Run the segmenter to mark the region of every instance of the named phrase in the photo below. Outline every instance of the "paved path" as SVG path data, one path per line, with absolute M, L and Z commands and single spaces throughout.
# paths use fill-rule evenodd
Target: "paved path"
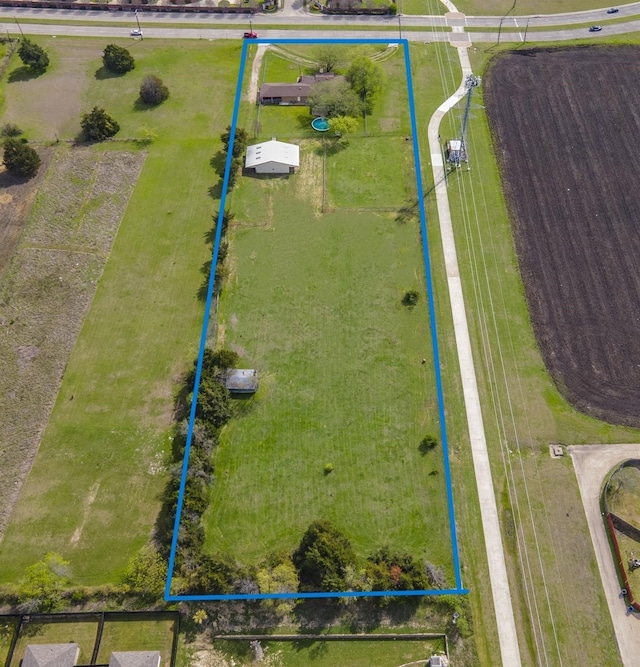
M 626 444 L 624 445 L 597 445 L 569 446 L 567 450 L 572 458 L 602 582 L 620 653 L 625 667 L 637 667 L 640 663 L 640 619 L 637 614 L 627 614 L 624 601 L 620 596 L 620 586 L 600 508 L 600 492 L 608 472 L 619 463 L 629 458 L 640 458 L 640 444 Z
M 476 379 L 474 364 L 449 205 L 442 148 L 440 140 L 439 126 L 444 115 L 465 96 L 464 79 L 472 72 L 466 48 L 458 48 L 462 71 L 462 83 L 456 92 L 437 109 L 430 121 L 428 128 L 428 136 L 435 187 L 438 214 L 453 321 L 471 448 L 479 499 L 494 610 L 496 618 L 502 664 L 506 667 L 519 667 L 521 662 L 516 628 L 504 556 L 499 520 L 486 441 L 478 387 Z

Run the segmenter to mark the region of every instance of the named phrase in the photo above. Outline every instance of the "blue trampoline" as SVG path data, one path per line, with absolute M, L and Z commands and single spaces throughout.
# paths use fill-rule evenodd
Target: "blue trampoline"
M 314 130 L 321 132 L 325 132 L 329 130 L 329 122 L 327 118 L 322 117 L 318 117 L 313 120 L 311 124 Z

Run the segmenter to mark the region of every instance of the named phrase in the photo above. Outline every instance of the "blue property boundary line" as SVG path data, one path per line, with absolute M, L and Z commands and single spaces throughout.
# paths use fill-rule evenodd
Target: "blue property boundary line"
M 231 167 L 233 149 L 240 106 L 242 86 L 249 44 L 247 40 L 243 41 L 231 126 L 228 151 L 225 167 L 207 294 L 188 428 L 168 566 L 168 575 L 164 595 L 165 601 L 200 601 L 361 597 L 396 597 L 439 596 L 451 594 L 467 594 L 469 590 L 462 587 L 455 518 L 441 372 L 437 333 L 423 188 L 409 49 L 407 40 L 373 39 L 260 39 L 250 40 L 251 44 L 352 44 L 356 45 L 379 44 L 398 44 L 403 48 L 407 85 L 415 168 L 428 305 L 443 456 L 455 579 L 455 589 L 445 589 L 398 591 L 283 593 L 257 594 L 226 594 L 172 595 L 171 591 L 181 516 L 184 498 L 197 401 L 208 329 L 217 261 Z

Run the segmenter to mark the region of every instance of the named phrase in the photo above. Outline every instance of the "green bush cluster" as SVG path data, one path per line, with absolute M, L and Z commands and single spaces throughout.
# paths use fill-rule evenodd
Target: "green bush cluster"
M 152 106 L 156 106 L 169 98 L 169 90 L 162 80 L 156 75 L 152 74 L 145 76 L 141 84 L 139 95 L 141 100 L 146 104 Z
M 24 65 L 28 67 L 34 72 L 40 74 L 44 72 L 49 65 L 49 58 L 44 49 L 27 38 L 22 37 L 20 46 L 18 50 L 18 54 Z
M 312 522 L 303 536 L 299 546 L 293 554 L 291 559 L 297 570 L 300 583 L 299 591 L 365 591 L 378 590 L 387 591 L 424 590 L 429 589 L 431 582 L 427 566 L 407 553 L 397 551 L 393 552 L 387 547 L 382 548 L 363 560 L 357 557 L 347 536 L 325 519 Z
M 114 44 L 110 44 L 105 47 L 102 58 L 105 69 L 116 74 L 123 74 L 132 70 L 135 68 L 135 61 L 131 53 L 125 48 Z
M 23 178 L 30 178 L 36 174 L 41 163 L 39 155 L 32 147 L 27 144 L 25 139 L 18 139 L 14 136 L 10 136 L 4 140 L 3 149 L 3 161 L 6 168 L 9 173 L 15 176 Z
M 231 190 L 237 182 L 237 177 L 242 168 L 242 156 L 246 149 L 248 141 L 248 135 L 245 129 L 237 127 L 235 133 L 232 154 L 232 158 L 228 184 L 228 189 Z M 219 165 L 217 172 L 221 179 L 224 178 L 224 174 L 231 136 L 231 127 L 227 126 L 226 130 L 220 135 L 221 140 L 223 144 L 223 148 L 219 155 L 220 159 L 215 158 L 211 161 Z
M 231 350 L 213 350 L 206 348 L 203 356 L 197 405 L 192 435 L 175 562 L 174 579 L 178 581 L 180 592 L 225 594 L 246 586 L 251 577 L 245 574 L 232 558 L 226 555 L 210 555 L 203 552 L 205 534 L 201 519 L 209 504 L 210 490 L 214 480 L 212 457 L 218 442 L 219 431 L 232 416 L 229 393 L 224 384 L 226 371 L 235 366 L 239 356 Z M 158 534 L 166 554 L 169 550 L 177 506 L 188 425 L 188 421 L 184 418 L 178 425 L 178 458 L 165 492 L 163 512 Z M 189 391 L 195 383 L 197 360 L 187 375 L 185 391 Z

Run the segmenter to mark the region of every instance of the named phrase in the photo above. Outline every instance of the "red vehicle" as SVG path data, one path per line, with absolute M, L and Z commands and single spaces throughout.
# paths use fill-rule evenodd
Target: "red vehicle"
M 257 33 L 253 31 L 248 31 L 250 32 L 244 32 L 243 38 L 246 39 L 254 39 L 258 38 L 258 34 Z

